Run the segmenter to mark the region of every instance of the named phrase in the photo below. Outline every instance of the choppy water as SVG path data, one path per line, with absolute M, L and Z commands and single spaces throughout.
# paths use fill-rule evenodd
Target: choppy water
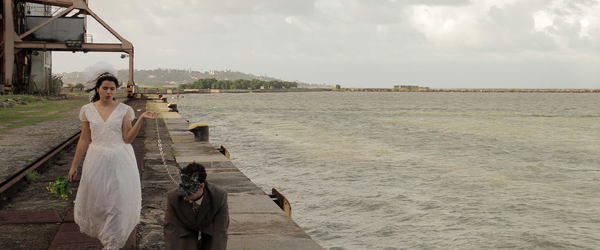
M 233 163 L 268 193 L 273 186 L 282 191 L 292 203 L 294 220 L 325 249 L 598 249 L 600 245 L 600 94 L 446 93 L 324 93 L 275 93 L 186 95 L 177 101 L 181 115 L 192 122 L 207 122 L 210 126 L 210 140 L 216 146 L 225 145 L 231 153 Z

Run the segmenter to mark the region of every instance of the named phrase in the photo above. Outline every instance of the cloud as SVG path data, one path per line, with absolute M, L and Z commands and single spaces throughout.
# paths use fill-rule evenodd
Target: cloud
M 177 1 L 165 0 L 155 0 L 150 2 L 160 7 L 164 10 L 172 10 L 176 13 L 191 12 L 198 14 L 219 15 L 256 15 L 276 13 L 286 15 L 296 15 L 310 13 L 314 7 L 314 2 L 309 0 L 255 0 L 251 1 L 229 0 L 214 1 L 208 0 L 181 0 Z M 143 1 L 146 3 L 149 1 Z
M 472 3 L 472 1 L 470 0 L 408 0 L 404 2 L 408 3 L 406 4 L 417 5 L 423 5 L 442 6 L 462 6 L 467 5 Z
M 292 80 L 323 82 L 332 80 L 347 69 L 348 81 L 353 78 L 360 79 L 360 69 L 381 73 L 369 75 L 383 78 L 387 75 L 377 69 L 406 69 L 405 77 L 418 79 L 415 72 L 426 72 L 428 66 L 445 72 L 442 68 L 447 67 L 468 75 L 470 71 L 461 67 L 475 67 L 484 72 L 500 76 L 503 71 L 495 68 L 515 64 L 525 69 L 527 65 L 547 61 L 561 67 L 546 65 L 545 69 L 564 68 L 565 64 L 585 63 L 592 65 L 600 64 L 600 9 L 598 1 L 586 0 L 480 0 L 476 1 L 462 0 L 310 0 L 228 0 L 218 1 L 196 0 L 132 0 L 128 1 L 107 0 L 90 2 L 92 9 L 124 37 L 134 43 L 136 56 L 136 68 L 149 69 L 158 67 L 167 68 L 218 69 L 227 68 L 255 74 L 266 74 Z M 93 34 L 95 42 L 115 42 L 110 34 L 90 22 L 89 33 Z M 55 57 L 56 72 L 81 70 L 79 65 L 68 65 L 67 54 Z M 570 69 L 563 74 L 580 72 L 590 83 L 593 75 Z M 83 56 L 82 68 L 96 62 Z M 312 72 L 303 77 L 296 72 Z M 527 80 L 526 72 L 517 71 Z M 471 73 L 472 79 L 478 79 L 477 74 Z M 315 69 L 316 65 L 330 69 Z M 464 79 L 455 84 L 470 82 Z M 123 60 L 115 63 L 121 65 Z

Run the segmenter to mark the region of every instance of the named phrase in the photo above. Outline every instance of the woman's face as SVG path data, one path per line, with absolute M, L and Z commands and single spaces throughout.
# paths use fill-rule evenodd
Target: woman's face
M 104 101 L 112 100 L 115 95 L 116 89 L 116 85 L 115 83 L 111 81 L 106 80 L 104 81 L 103 81 L 98 89 L 100 100 L 106 100 Z

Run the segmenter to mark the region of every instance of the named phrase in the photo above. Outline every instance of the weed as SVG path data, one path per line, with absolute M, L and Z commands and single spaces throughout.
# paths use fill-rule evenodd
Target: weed
M 7 209 L 11 209 L 17 207 L 14 205 L 10 204 L 6 206 Z
M 29 183 L 31 183 L 43 177 L 43 175 L 34 170 L 32 171 L 30 171 L 26 176 L 26 181 Z

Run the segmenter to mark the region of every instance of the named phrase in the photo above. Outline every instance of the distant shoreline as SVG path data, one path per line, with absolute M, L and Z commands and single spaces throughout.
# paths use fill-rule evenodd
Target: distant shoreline
M 496 92 L 527 93 L 596 93 L 600 92 L 600 89 L 504 89 L 500 88 L 494 89 L 474 89 L 468 88 L 446 89 L 438 89 L 422 88 L 409 90 L 405 89 L 397 88 L 390 89 L 390 88 L 385 89 L 383 88 L 380 89 L 376 88 L 343 88 L 341 89 L 335 89 L 332 91 L 347 92 L 475 92 Z
M 154 94 L 158 93 L 175 94 L 199 94 L 222 93 L 278 93 L 301 92 L 325 92 L 329 91 L 334 92 L 446 92 L 450 93 L 454 92 L 471 93 L 600 93 L 600 89 L 472 89 L 468 88 L 448 89 L 437 89 L 423 88 L 407 90 L 409 89 L 391 88 L 342 88 L 338 89 L 322 88 L 311 88 L 289 89 L 262 89 L 252 90 L 230 89 L 178 89 L 174 88 L 170 89 L 146 87 L 139 87 L 137 93 Z

